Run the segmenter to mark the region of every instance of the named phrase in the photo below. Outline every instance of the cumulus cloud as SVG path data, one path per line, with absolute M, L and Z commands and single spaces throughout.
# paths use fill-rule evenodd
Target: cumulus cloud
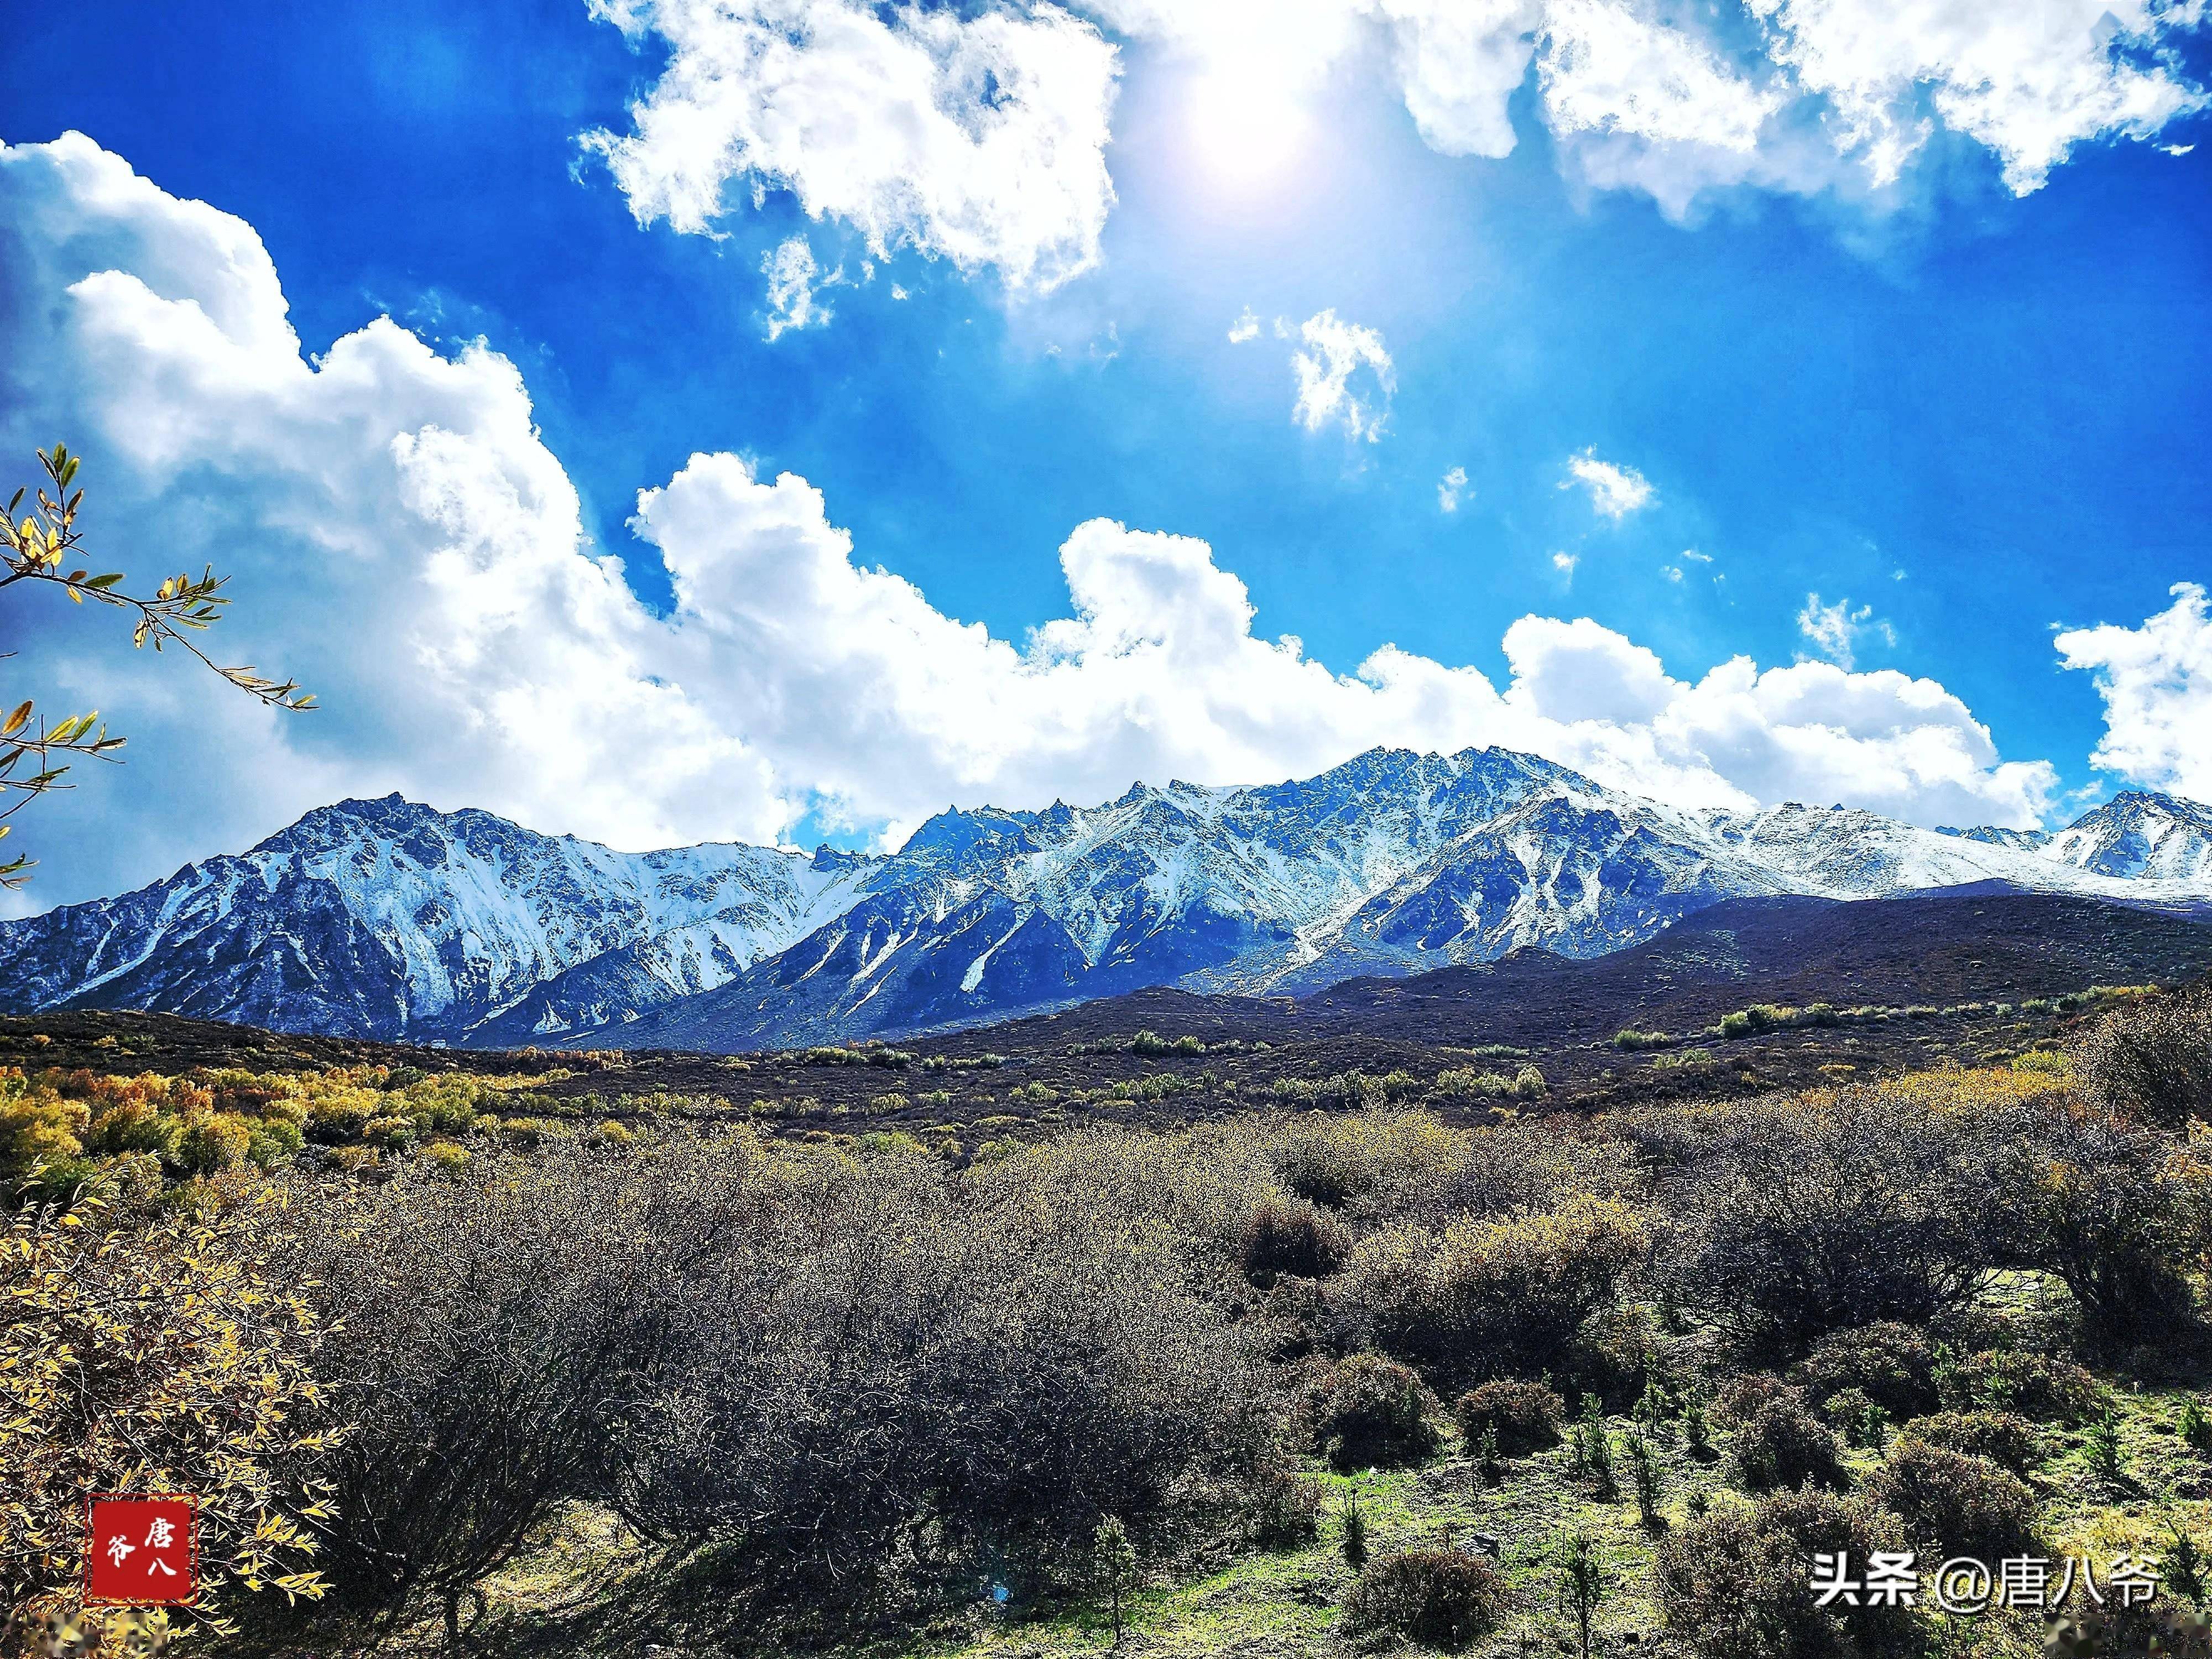
M 2173 791 L 2212 802 L 2212 605 L 2203 585 L 2183 581 L 2170 590 L 2174 604 L 2136 628 L 2108 624 L 2061 632 L 2054 640 L 2063 666 L 2090 672 L 2105 707 L 2106 733 L 2091 757 L 2094 765 L 2144 786 Z
M 86 455 L 90 535 L 132 573 L 210 558 L 234 572 L 237 608 L 215 636 L 224 658 L 300 673 L 324 702 L 315 714 L 282 718 L 174 662 L 132 653 L 93 608 L 8 612 L 10 677 L 60 703 L 100 708 L 133 739 L 127 769 L 100 769 L 24 821 L 24 842 L 45 863 L 30 902 L 54 902 L 159 878 L 183 860 L 234 848 L 338 795 L 398 790 L 447 807 L 477 805 L 539 828 L 638 847 L 717 837 L 772 840 L 811 811 L 892 839 L 946 801 L 1030 805 L 1109 798 L 1140 776 L 1243 783 L 1310 774 L 1379 743 L 1441 749 L 1496 743 L 1551 755 L 1607 781 L 1692 805 L 1836 798 L 1927 821 L 2033 822 L 2050 785 L 2048 767 L 2000 762 L 1987 732 L 1936 683 L 1810 664 L 1762 671 L 1741 659 L 1681 682 L 1650 651 L 1592 622 L 1523 618 L 1506 634 L 1507 683 L 1384 645 L 1346 673 L 1309 659 L 1297 639 L 1259 635 L 1248 589 L 1204 542 L 1095 519 L 1073 529 L 1059 552 L 1069 609 L 1017 643 L 942 613 L 914 583 L 860 559 L 816 485 L 707 453 L 640 497 L 633 527 L 672 574 L 674 606 L 655 616 L 583 533 L 575 489 L 538 434 L 515 367 L 480 344 L 447 356 L 384 319 L 306 356 L 260 240 L 239 219 L 169 196 L 81 136 L 0 151 L 0 246 L 15 302 L 0 314 L 0 347 L 29 392 L 0 415 L 10 454 L 64 431 Z
M 654 87 L 630 109 L 631 131 L 585 134 L 585 149 L 604 159 L 641 225 L 665 220 L 679 233 L 713 233 L 730 213 L 774 191 L 789 192 L 809 216 L 851 225 L 878 259 L 906 246 L 950 260 L 964 273 L 994 271 L 1011 291 L 1048 290 L 1095 265 L 1113 191 L 1104 157 L 1119 64 L 1115 50 L 1091 23 L 1049 4 L 988 7 L 969 15 L 956 9 L 872 6 L 860 0 L 591 0 L 592 12 L 634 40 L 657 36 L 668 58 Z
M 1656 0 L 1215 0 L 1201 6 L 1163 0 L 1080 0 L 1080 8 L 1121 33 L 1176 52 L 1198 64 L 1200 89 L 1259 76 L 1300 97 L 1320 87 L 1329 67 L 1373 40 L 1424 140 L 1444 155 L 1504 156 L 1516 143 L 1508 107 L 1534 66 L 1541 94 L 1536 108 L 1567 166 L 1595 186 L 1645 191 L 1672 215 L 1687 216 L 1710 191 L 1743 186 L 1805 195 L 1833 191 L 1879 208 L 1939 130 L 1962 134 L 1994 155 L 2006 187 L 2021 195 L 2038 188 L 2075 146 L 2104 139 L 2148 140 L 2205 101 L 2179 62 L 2178 46 L 2204 22 L 2205 7 L 2188 0 L 1746 0 L 1745 9 L 1660 6 Z
M 1454 465 L 1444 473 L 1437 487 L 1438 505 L 1443 513 L 1450 514 L 1456 512 L 1468 487 L 1468 475 L 1463 466 Z
M 1587 492 L 1594 511 L 1616 522 L 1655 503 L 1656 491 L 1648 480 L 1636 469 L 1599 459 L 1590 449 L 1571 458 L 1567 465 L 1568 477 L 1559 484 L 1562 489 L 1580 486 Z
M 1547 13 L 1540 80 L 1549 124 L 1558 133 L 1615 132 L 1654 143 L 1692 144 L 1747 154 L 1756 147 L 1761 128 L 1783 102 L 1782 93 L 1747 79 L 1697 38 L 1652 21 L 1613 0 L 1552 0 Z
M 1533 109 L 1568 169 L 1595 188 L 1642 191 L 1685 220 L 1713 192 L 1743 188 L 1843 198 L 1881 211 L 1901 200 L 1900 180 L 1940 131 L 1983 145 L 2014 193 L 2035 191 L 2079 144 L 2154 138 L 2207 102 L 2179 58 L 2207 17 L 2201 0 L 1752 0 L 1719 13 L 1641 0 L 1000 0 L 957 9 L 836 0 L 587 0 L 594 15 L 667 54 L 655 82 L 631 109 L 629 131 L 585 133 L 584 149 L 605 161 L 639 221 L 706 234 L 772 192 L 789 192 L 810 216 L 852 225 L 878 258 L 905 246 L 1000 277 L 1011 292 L 1048 289 L 1094 266 L 1114 193 L 1105 159 L 1123 40 L 1184 66 L 1197 130 L 1235 155 L 1287 153 L 1334 70 L 1345 62 L 1381 64 L 1425 143 L 1445 155 L 1502 157 L 1516 147 L 1510 102 L 1534 72 L 1540 93 Z
M 1311 433 L 1340 424 L 1352 440 L 1374 443 L 1383 434 L 1395 386 L 1394 364 L 1379 331 L 1339 318 L 1332 307 L 1308 319 L 1293 335 L 1285 323 L 1277 322 L 1278 334 L 1303 343 L 1290 359 L 1297 386 L 1293 419 Z
M 1562 550 L 1554 552 L 1552 556 L 1552 562 L 1554 568 L 1571 581 L 1573 574 L 1579 563 L 1579 556 Z
M 1871 633 L 1893 646 L 1897 642 L 1894 627 L 1887 621 L 1875 619 L 1871 605 L 1862 605 L 1854 611 L 1847 599 L 1824 606 L 1818 592 L 1811 592 L 1796 619 L 1800 632 L 1820 653 L 1847 671 L 1854 665 L 1856 650 L 1862 636 Z
M 1243 343 L 1256 338 L 1261 331 L 1261 324 L 1255 312 L 1248 306 L 1232 323 L 1227 333 L 1227 339 L 1231 343 Z
M 2168 52 L 2175 38 L 2203 21 L 2203 6 L 2158 0 L 2020 0 L 1992 6 L 1974 0 L 1747 0 L 1768 32 L 1768 51 L 1804 94 L 1823 100 L 1832 114 L 1838 148 L 1861 161 L 1876 185 L 1893 182 L 1940 124 L 1978 141 L 1997 155 L 2007 186 L 2021 195 L 2039 188 L 2075 145 L 2104 137 L 2148 139 L 2176 117 L 2203 106 L 2203 93 L 2187 83 Z
M 762 270 L 767 280 L 768 313 L 764 336 L 771 343 L 786 332 L 828 324 L 834 313 L 830 307 L 818 300 L 818 289 L 838 280 L 839 272 L 823 278 L 809 242 L 803 237 L 791 237 L 763 258 Z

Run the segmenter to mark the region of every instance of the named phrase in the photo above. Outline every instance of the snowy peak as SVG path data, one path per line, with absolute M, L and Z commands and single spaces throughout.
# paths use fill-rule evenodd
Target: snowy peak
M 1605 787 L 1554 763 L 1498 748 L 1441 755 L 1377 748 L 1311 778 L 1238 788 L 1141 783 L 1097 806 L 951 808 L 928 820 L 890 857 L 716 844 L 636 854 L 534 832 L 481 811 L 444 812 L 393 796 L 320 808 L 240 856 L 210 859 L 142 891 L 0 926 L 0 1007 L 148 1007 L 291 1029 L 466 1043 L 733 1048 L 937 1030 L 1150 986 L 1302 993 L 1346 977 L 1491 960 L 1524 946 L 1588 957 L 1636 945 L 1715 902 L 1753 895 L 1865 898 L 1989 884 L 2158 904 L 2212 899 L 2212 810 L 2172 796 L 2129 793 L 2057 833 L 1926 830 L 1861 811 L 1790 803 L 1752 812 L 1682 809 Z
M 2158 792 L 2127 790 L 2054 833 L 1984 827 L 1938 831 L 1942 835 L 2010 848 L 2094 875 L 2122 879 L 2174 883 L 2200 888 L 2212 884 L 2212 808 L 2187 799 Z
M 140 892 L 0 926 L 0 1005 L 22 1008 L 72 1006 L 149 1007 L 297 1030 L 458 1041 L 581 965 L 633 953 L 641 986 L 663 986 L 660 1000 L 709 988 L 786 945 L 848 902 L 880 860 L 811 861 L 796 853 L 728 844 L 630 854 L 570 837 L 547 837 L 474 809 L 447 813 L 395 796 L 319 808 L 240 856 L 209 860 Z M 558 1007 L 540 1011 L 549 1030 L 574 1022 Z
M 2163 793 L 2129 791 L 2087 813 L 2056 835 L 2040 850 L 2046 858 L 2095 873 L 2116 878 L 2203 883 L 2212 877 L 2212 810 L 2195 802 Z

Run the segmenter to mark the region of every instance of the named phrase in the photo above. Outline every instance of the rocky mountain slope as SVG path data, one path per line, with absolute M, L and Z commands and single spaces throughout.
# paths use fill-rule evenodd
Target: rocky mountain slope
M 888 858 L 716 845 L 636 854 L 536 834 L 483 812 L 441 813 L 394 797 L 323 808 L 241 857 L 213 859 L 139 892 L 0 925 L 0 1008 L 138 1007 L 302 1030 L 472 1044 L 736 1049 L 944 1029 L 1157 985 L 1242 994 L 1304 993 L 1352 977 L 1490 961 L 1522 946 L 1589 958 L 1643 942 L 1692 913 L 1732 897 L 1795 895 L 1848 901 L 1986 884 L 2170 907 L 2212 902 L 2212 811 L 2175 797 L 2126 793 L 2057 833 L 1924 830 L 1866 812 L 1788 805 L 1754 813 L 1682 810 L 1606 788 L 1546 760 L 1498 749 L 1441 756 L 1376 750 L 1312 779 L 1245 788 L 1135 785 L 1118 800 L 1088 808 L 948 810 Z
M 631 855 L 567 837 L 545 837 L 479 811 L 441 813 L 394 796 L 319 809 L 242 856 L 210 859 L 140 891 L 0 925 L 0 1007 L 21 1012 L 57 1007 L 138 1008 L 332 1035 L 456 1042 L 527 1000 L 545 1030 L 601 1022 L 720 983 L 846 908 L 878 861 L 720 844 Z

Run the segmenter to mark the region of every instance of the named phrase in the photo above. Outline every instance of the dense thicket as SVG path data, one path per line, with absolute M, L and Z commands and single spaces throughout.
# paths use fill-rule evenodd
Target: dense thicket
M 374 1619 L 432 1597 L 449 1608 L 564 1498 L 606 1500 L 647 1538 L 696 1558 L 693 1577 L 759 1631 L 832 1609 L 847 1620 L 973 1590 L 982 1571 L 1029 1590 L 1079 1580 L 1082 1545 L 1108 1515 L 1147 1540 L 1206 1510 L 1237 1514 L 1279 1467 L 1272 1400 L 1249 1337 L 1198 1297 L 1187 1236 L 1110 1198 L 1123 1170 L 1113 1147 L 1072 1141 L 1043 1170 L 1019 1158 L 950 1178 L 939 1159 L 908 1153 L 769 1152 L 743 1137 L 619 1152 L 572 1146 L 352 1191 L 300 1231 L 297 1267 L 347 1312 L 324 1358 L 335 1411 L 357 1426 L 339 1455 L 329 1571 L 340 1602 Z
M 1102 1536 L 1143 1563 L 1312 1536 L 1316 1499 L 1293 1468 L 1316 1455 L 1346 1472 L 1429 1459 L 1452 1440 L 1488 1469 L 1570 1438 L 1584 1474 L 1613 1456 L 1604 1413 L 1637 1411 L 1639 1434 L 1681 1431 L 1747 1494 L 1672 1531 L 1657 1568 L 1660 1601 L 1690 1648 L 1718 1656 L 1909 1651 L 1911 1630 L 1804 1617 L 1805 1558 L 1812 1548 L 2010 1547 L 2032 1538 L 2041 1422 L 2094 1422 L 2101 1394 L 2067 1352 L 2172 1339 L 2189 1326 L 2212 1226 L 2212 1165 L 2170 1127 L 2045 1060 L 1740 1103 L 1461 1128 L 1391 1103 L 1248 1117 L 1166 1133 L 1099 1127 L 959 1164 L 896 1135 L 803 1144 L 668 1126 L 629 1138 L 462 1125 L 476 1105 L 357 1080 L 307 1102 L 252 1101 L 234 1081 L 222 1109 L 319 1127 L 398 1095 L 417 1115 L 453 1110 L 444 1154 L 393 1132 L 362 1169 L 310 1157 L 284 1176 L 285 1224 L 253 1231 L 261 1270 L 313 1291 L 328 1328 L 271 1352 L 315 1381 L 301 1415 L 346 1433 L 269 1462 L 273 1491 L 335 1483 L 319 1563 L 332 1592 L 308 1641 L 342 1650 L 340 1616 L 374 1624 L 442 1607 L 457 1632 L 465 1600 L 562 1503 L 581 1499 L 617 1514 L 659 1557 L 672 1616 L 730 1650 L 782 1646 L 936 1612 L 1002 1590 L 1017 1604 L 1096 1589 Z M 1465 1636 L 1497 1614 L 1498 1584 L 1423 1553 L 1376 1558 L 1359 1595 L 1364 1623 Z M 123 1091 L 54 1087 L 36 1110 L 77 1112 L 76 1142 L 209 1103 L 143 1079 Z M 2037 1269 L 2055 1299 L 2041 1323 L 1994 1334 L 1980 1293 L 2010 1269 Z M 152 1238 L 163 1200 L 104 1171 L 126 1226 Z M 185 1190 L 222 1210 L 258 1180 L 243 1166 Z

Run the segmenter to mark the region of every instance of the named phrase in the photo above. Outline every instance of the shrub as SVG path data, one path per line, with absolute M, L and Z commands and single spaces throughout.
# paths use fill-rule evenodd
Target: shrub
M 1713 1410 L 1723 1425 L 1740 1427 L 1769 1403 L 1778 1400 L 1802 1401 L 1802 1394 L 1778 1376 L 1763 1371 L 1735 1374 L 1723 1382 L 1715 1395 Z
M 305 1140 L 301 1127 L 287 1118 L 262 1119 L 252 1124 L 247 1147 L 247 1158 L 264 1170 L 273 1170 L 294 1159 L 301 1150 Z
M 1759 1406 L 1735 1432 L 1731 1449 L 1739 1480 L 1749 1490 L 1762 1491 L 1782 1487 L 1794 1488 L 1807 1483 L 1838 1489 L 1846 1484 L 1835 1436 L 1811 1415 L 1799 1398 L 1781 1396 Z
M 1435 1454 L 1441 1438 L 1430 1413 L 1436 1401 L 1411 1369 L 1373 1353 L 1353 1354 L 1333 1368 L 1311 1405 L 1315 1443 L 1334 1468 L 1342 1471 L 1422 1462 Z
M 868 1158 L 737 1142 L 750 1166 L 708 1180 L 722 1152 L 673 1143 L 602 1165 L 625 1205 L 668 1210 L 677 1235 L 649 1246 L 658 1267 L 644 1268 L 647 1375 L 620 1385 L 598 1484 L 630 1524 L 655 1542 L 714 1552 L 714 1598 L 697 1615 L 727 1621 L 724 1645 L 799 1648 L 833 1624 L 932 1606 L 989 1570 L 1006 1583 L 1066 1587 L 1101 1516 L 1117 1516 L 1140 1551 L 1174 1530 L 1194 1504 L 1236 1516 L 1254 1482 L 1278 1467 L 1276 1413 L 1251 1344 L 1266 1322 L 1235 1327 L 1194 1287 L 1191 1261 L 1163 1222 L 1180 1194 L 1152 1194 L 1164 1169 L 1150 1140 L 1081 1133 L 977 1164 L 952 1182 L 933 1158 Z M 1216 1226 L 1235 1237 L 1225 1199 Z
M 356 1140 L 377 1111 L 368 1101 L 341 1098 L 318 1103 L 311 1108 L 304 1129 L 306 1139 L 321 1144 L 334 1145 Z
M 1717 1506 L 1661 1541 L 1652 1570 L 1656 1598 L 1669 1626 L 1702 1659 L 1917 1659 L 1923 1650 L 1917 1619 L 1909 1609 L 1887 1607 L 1819 1607 L 1808 1578 L 1814 1555 L 1844 1553 L 1856 1567 L 1877 1551 L 1895 1552 L 1907 1547 L 1900 1522 L 1868 1500 L 1808 1489 L 1775 1493 L 1752 1507 Z
M 81 1102 L 62 1098 L 53 1089 L 34 1087 L 19 1067 L 0 1067 L 0 1203 L 13 1203 L 17 1187 L 36 1165 L 81 1158 L 87 1150 L 79 1137 L 88 1127 L 91 1113 Z
M 1869 1495 L 1899 1516 L 1914 1543 L 1942 1557 L 1969 1555 L 1991 1563 L 2002 1557 L 2031 1553 L 2038 1542 L 2037 1505 L 2033 1493 L 2018 1476 L 1987 1459 L 1906 1437 L 1869 1481 Z
M 258 1201 L 201 1220 L 173 1214 L 143 1224 L 116 1224 L 98 1195 L 87 1195 L 68 1217 L 48 1206 L 24 1208 L 0 1232 L 0 1453 L 7 1497 L 0 1504 L 0 1625 L 75 1607 L 82 1581 L 83 1504 L 88 1492 L 191 1491 L 198 1496 L 198 1570 L 211 1611 L 285 1574 L 284 1587 L 312 1599 L 322 1591 L 309 1525 L 325 1517 L 315 1479 L 330 1443 L 316 1429 L 315 1349 L 320 1335 L 313 1312 L 268 1263 L 267 1243 L 287 1221 Z
M 1491 1381 L 1462 1395 L 1454 1408 L 1457 1426 L 1466 1444 L 1471 1448 L 1482 1444 L 1486 1433 L 1495 1433 L 1498 1449 L 1508 1455 L 1522 1455 L 1560 1443 L 1565 1405 L 1562 1398 L 1546 1384 L 1512 1377 Z
M 1829 1395 L 1820 1407 L 1821 1414 L 1854 1446 L 1880 1448 L 1886 1441 L 1893 1414 L 1856 1386 Z
M 424 1149 L 424 1156 L 433 1166 L 447 1174 L 457 1174 L 466 1168 L 470 1161 L 470 1154 L 466 1149 L 452 1141 L 435 1141 Z
M 2041 1438 L 2031 1421 L 2009 1411 L 1938 1412 L 1915 1420 L 1906 1432 L 1909 1438 L 1932 1446 L 1987 1460 L 2015 1474 L 2024 1476 L 2040 1463 L 2045 1454 Z
M 1959 1136 L 1946 1116 L 1899 1089 L 1867 1086 L 1830 1097 L 1734 1108 L 1666 1188 L 1675 1236 L 1663 1258 L 1675 1302 L 1708 1316 L 1740 1345 L 1757 1352 L 1801 1352 L 1831 1332 L 1888 1321 L 1919 1324 L 1966 1300 L 1978 1286 L 1983 1257 L 1955 1150 Z
M 2197 1451 L 2212 1450 L 2212 1416 L 2208 1416 L 2200 1400 L 2193 1394 L 2185 1399 L 2176 1420 L 2175 1432 L 2183 1443 Z
M 1984 1410 L 2014 1413 L 2035 1421 L 2081 1422 L 2094 1415 L 2102 1395 L 2094 1376 L 2075 1363 L 2025 1350 L 1985 1350 L 1939 1369 L 1938 1384 L 1945 1403 L 1960 1411 Z
M 1314 1279 L 1340 1272 L 1349 1252 L 1349 1243 L 1340 1224 L 1304 1200 L 1286 1204 L 1271 1197 L 1262 1200 L 1247 1219 L 1238 1245 L 1238 1261 L 1243 1271 L 1256 1285 L 1284 1274 Z
M 414 1119 L 404 1116 L 386 1116 L 373 1119 L 362 1127 L 362 1139 L 371 1144 L 389 1151 L 404 1151 L 415 1144 L 419 1131 Z
M 1346 1297 L 1370 1322 L 1378 1346 L 1455 1375 L 1539 1371 L 1559 1360 L 1595 1316 L 1613 1304 L 1621 1280 L 1645 1252 L 1647 1230 L 1639 1214 L 1617 1201 L 1578 1194 L 1554 1210 L 1492 1221 L 1463 1218 L 1437 1232 L 1414 1227 L 1391 1227 L 1361 1241 L 1347 1269 Z
M 2212 1117 L 2212 995 L 2200 989 L 2193 994 L 2136 998 L 2102 1017 L 2075 1054 L 2076 1069 L 2088 1094 L 2109 1109 L 2171 1130 L 2183 1130 L 2191 1117 Z
M 2053 1271 L 2063 1280 L 2080 1310 L 2087 1338 L 2106 1349 L 2172 1335 L 2187 1322 L 2193 1298 L 2183 1264 L 2203 1253 L 2207 1216 L 2212 1214 L 2212 1162 L 2176 1149 L 2169 1136 L 2109 1115 L 2069 1111 L 2056 1102 L 2032 1104 L 1990 1127 L 2002 1144 L 1989 1158 L 1991 1188 L 1982 1200 L 1996 1254 Z
M 1373 1187 L 1376 1174 L 1364 1148 L 1346 1127 L 1314 1117 L 1302 1121 L 1284 1137 L 1276 1152 L 1273 1171 L 1279 1183 L 1296 1197 L 1316 1205 L 1339 1210 Z
M 1450 1650 L 1463 1647 L 1494 1627 L 1506 1603 L 1506 1590 L 1499 1574 L 1484 1560 L 1451 1550 L 1428 1549 L 1401 1552 L 1374 1559 L 1363 1571 L 1345 1603 L 1344 1623 L 1350 1631 L 1391 1632 L 1426 1646 Z
M 245 1163 L 252 1135 L 246 1121 L 234 1115 L 198 1115 L 188 1120 L 177 1144 L 175 1164 L 180 1173 L 200 1176 L 212 1176 L 239 1167 Z
M 343 1310 L 323 1351 L 335 1412 L 359 1427 L 333 1463 L 337 1516 L 329 1525 L 330 1575 L 340 1606 L 366 1615 L 395 1614 L 424 1595 L 453 1606 L 480 1577 L 507 1560 L 556 1503 L 587 1490 L 607 1442 L 601 1407 L 634 1358 L 627 1345 L 653 1302 L 641 1288 L 688 1248 L 646 1204 L 567 1149 L 525 1166 L 497 1158 L 441 1170 L 441 1179 L 345 1188 L 301 1218 L 297 1272 L 323 1282 L 329 1302 Z
M 1287 1468 L 1277 1468 L 1257 1481 L 1246 1508 L 1245 1536 L 1255 1547 L 1273 1551 L 1296 1548 L 1311 1543 L 1318 1535 L 1322 1492 L 1319 1484 Z
M 1856 1389 L 1900 1421 L 1935 1409 L 1938 1400 L 1934 1381 L 1935 1348 L 1924 1333 L 1891 1321 L 1833 1333 L 1821 1340 L 1792 1374 L 1815 1403 L 1848 1389 Z

